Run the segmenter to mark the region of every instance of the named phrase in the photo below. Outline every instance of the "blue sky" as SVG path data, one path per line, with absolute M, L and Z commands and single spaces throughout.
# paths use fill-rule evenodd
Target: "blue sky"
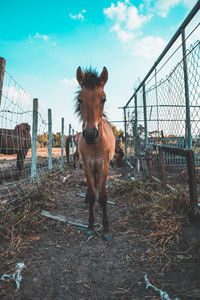
M 122 111 L 117 108 L 124 105 L 133 93 L 134 84 L 139 76 L 142 79 L 196 2 L 195 0 L 171 0 L 115 1 L 103 0 L 95 1 L 89 0 L 85 1 L 39 0 L 0 0 L 0 23 L 0 56 L 6 58 L 6 69 L 24 89 L 34 97 L 39 98 L 41 106 L 52 108 L 53 118 L 53 131 L 60 131 L 60 119 L 64 116 L 66 127 L 70 122 L 75 130 L 80 130 L 80 125 L 77 118 L 74 114 L 73 99 L 78 86 L 75 79 L 77 66 L 87 67 L 91 66 L 101 72 L 104 65 L 108 68 L 109 80 L 105 87 L 105 91 L 107 95 L 107 103 L 105 109 L 110 120 L 122 120 Z

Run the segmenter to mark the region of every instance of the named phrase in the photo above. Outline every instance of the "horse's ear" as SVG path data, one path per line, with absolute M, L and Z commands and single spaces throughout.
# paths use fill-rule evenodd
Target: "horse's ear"
M 81 86 L 83 85 L 83 81 L 85 77 L 84 73 L 82 71 L 81 67 L 79 66 L 76 73 L 76 77 L 78 82 Z
M 104 87 L 104 86 L 106 83 L 108 79 L 108 72 L 106 67 L 104 67 L 102 72 L 101 72 L 100 76 L 99 76 L 102 87 Z

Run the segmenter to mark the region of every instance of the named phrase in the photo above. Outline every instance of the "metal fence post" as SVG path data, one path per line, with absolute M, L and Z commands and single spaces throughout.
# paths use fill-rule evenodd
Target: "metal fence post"
M 160 135 L 159 120 L 159 113 L 158 98 L 158 92 L 157 77 L 157 70 L 155 67 L 155 93 L 156 101 L 157 115 L 157 124 L 158 138 Z
M 135 116 L 134 131 L 134 136 L 136 137 L 138 134 L 138 118 L 137 103 L 137 92 L 135 95 Z
M 74 140 L 72 138 L 72 156 L 74 153 Z M 74 129 L 72 129 L 72 135 L 74 135 Z
M 37 136 L 38 118 L 38 99 L 36 98 L 34 99 L 33 100 L 33 114 L 32 131 L 32 147 L 31 151 L 32 157 L 31 176 L 31 178 L 34 178 L 36 176 L 37 172 L 36 173 L 37 159 Z
M 48 109 L 48 165 L 50 171 L 52 168 L 52 113 L 51 109 Z
M 5 68 L 6 60 L 4 58 L 0 57 L 0 107 L 1 105 L 1 100 L 2 96 L 3 84 L 4 78 Z
M 145 86 L 145 82 L 143 85 L 143 99 L 144 115 L 144 125 L 145 129 L 144 127 L 145 131 L 145 146 L 146 148 L 147 140 L 147 118 L 146 103 L 146 97 Z
M 127 163 L 127 126 L 126 113 L 126 109 L 124 106 L 124 128 L 125 142 L 125 160 Z
M 135 144 L 135 156 L 138 157 L 136 160 L 136 169 L 139 173 L 139 156 L 140 154 L 139 152 L 138 137 L 139 139 L 138 134 L 138 114 L 137 99 L 137 92 L 135 95 L 135 121 L 134 128 Z
M 61 121 L 61 164 L 63 167 L 63 157 L 64 143 L 64 118 L 62 118 Z
M 186 157 L 187 161 L 188 179 L 189 183 L 190 199 L 191 206 L 193 209 L 194 214 L 197 211 L 198 207 L 198 202 L 197 185 L 195 171 L 195 165 L 194 158 L 194 154 L 192 150 L 187 150 L 187 154 Z
M 69 157 L 68 158 L 70 162 L 70 160 L 71 146 L 71 142 L 69 142 Z M 71 124 L 69 124 L 69 137 L 71 134 L 71 128 L 72 130 Z
M 184 80 L 185 92 L 186 110 L 186 127 L 187 135 L 186 140 L 187 138 L 187 143 L 188 149 L 192 150 L 192 139 L 191 130 L 190 113 L 190 109 L 189 92 L 188 75 L 187 66 L 186 49 L 185 32 L 184 28 L 182 31 L 182 44 L 183 62 Z

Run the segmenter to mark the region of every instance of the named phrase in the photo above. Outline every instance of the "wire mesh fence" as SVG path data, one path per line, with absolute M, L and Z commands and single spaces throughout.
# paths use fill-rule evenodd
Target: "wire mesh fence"
M 53 172 L 65 166 L 66 156 L 64 147 L 65 143 L 65 138 L 68 133 L 67 125 L 64 126 L 64 120 L 62 117 L 62 124 L 60 132 L 53 133 L 52 130 L 51 110 L 44 109 L 41 105 L 38 105 L 38 99 L 33 99 L 17 82 L 5 69 L 5 60 L 0 58 L 0 145 L 0 205 L 10 204 L 14 202 L 20 203 L 20 199 L 32 193 L 33 185 L 37 183 L 38 178 L 49 171 Z M 34 101 L 37 101 L 37 110 L 35 116 L 34 113 Z M 36 150 L 34 157 L 34 145 Z M 70 124 L 71 131 L 74 131 Z M 36 120 L 34 121 L 34 115 Z M 36 125 L 34 129 L 34 124 Z
M 200 2 L 199 0 L 196 5 L 182 24 L 144 79 L 135 90 L 133 95 L 124 107 L 125 137 L 126 135 L 126 160 L 129 165 L 133 166 L 136 170 L 144 172 L 145 177 L 150 170 L 150 175 L 167 184 L 174 185 L 181 184 L 183 188 L 191 194 L 190 185 L 190 179 L 188 173 L 188 165 L 187 150 L 191 150 L 194 161 L 191 157 L 191 163 L 193 163 L 196 169 L 196 173 L 192 173 L 194 185 L 199 182 L 200 148 L 200 84 L 200 41 L 191 37 L 197 37 L 200 30 L 199 16 Z M 164 152 L 159 150 L 159 146 L 165 146 Z M 175 148 L 184 150 L 179 152 L 175 151 L 170 151 Z M 197 198 L 192 200 L 197 202 Z

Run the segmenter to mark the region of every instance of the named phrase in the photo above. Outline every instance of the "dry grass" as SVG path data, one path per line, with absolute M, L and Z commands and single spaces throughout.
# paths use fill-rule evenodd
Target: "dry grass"
M 191 211 L 188 195 L 178 187 L 178 193 L 167 190 L 167 192 L 157 185 L 151 182 L 138 182 L 134 183 L 130 182 L 122 182 L 118 181 L 112 187 L 112 193 L 117 194 L 121 201 L 126 201 L 126 204 L 129 208 L 121 221 L 121 226 L 124 221 L 126 228 L 130 223 L 134 227 L 136 223 L 140 228 L 140 236 L 143 241 L 148 244 L 148 248 L 145 254 L 141 258 L 142 261 L 146 260 L 151 261 L 153 266 L 158 264 L 163 265 L 163 271 L 168 265 L 175 254 L 173 252 L 175 247 L 180 241 L 183 227 L 188 221 L 188 216 Z
M 55 195 L 53 193 L 53 189 L 62 185 L 61 176 L 61 171 L 59 168 L 56 173 L 52 173 L 50 172 L 44 175 L 39 178 L 33 183 L 28 187 L 31 193 L 28 197 L 24 197 L 20 202 L 14 202 L 13 204 L 9 204 L 1 205 L 0 210 L 0 237 L 4 242 L 5 246 L 1 247 L 0 255 L 0 259 L 7 257 L 14 257 L 18 251 L 18 253 L 25 249 L 35 238 L 32 234 L 40 233 L 41 223 L 43 219 L 39 216 L 42 209 L 52 209 L 55 204 L 53 199 L 55 199 Z

